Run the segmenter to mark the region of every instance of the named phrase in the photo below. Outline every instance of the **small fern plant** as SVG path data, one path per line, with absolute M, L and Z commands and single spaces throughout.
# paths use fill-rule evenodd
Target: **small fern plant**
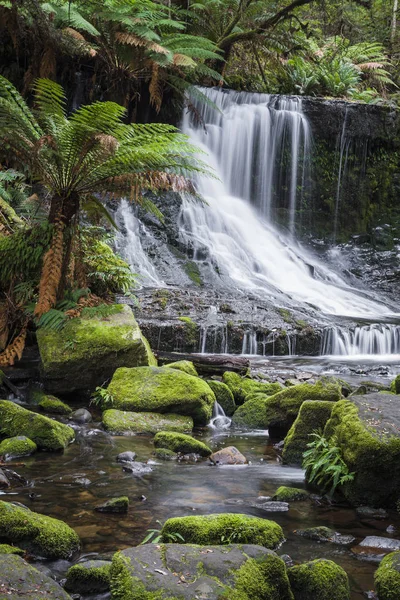
M 111 407 L 114 403 L 114 399 L 111 393 L 107 389 L 100 386 L 97 386 L 91 397 L 90 404 L 98 407 L 104 410 Z
M 311 434 L 313 441 L 307 444 L 308 450 L 303 453 L 303 467 L 306 471 L 306 478 L 309 483 L 314 484 L 330 497 L 332 497 L 338 487 L 354 480 L 355 472 L 350 472 L 348 467 L 342 458 L 340 449 L 334 436 L 328 440 L 323 436 L 322 432 L 315 432 Z
M 147 534 L 143 540 L 140 545 L 148 543 L 152 543 L 156 544 L 162 541 L 165 543 L 175 543 L 180 542 L 184 543 L 184 539 L 182 535 L 177 532 L 162 533 L 162 529 L 163 525 L 160 520 L 155 521 L 159 526 L 159 528 L 148 529 Z

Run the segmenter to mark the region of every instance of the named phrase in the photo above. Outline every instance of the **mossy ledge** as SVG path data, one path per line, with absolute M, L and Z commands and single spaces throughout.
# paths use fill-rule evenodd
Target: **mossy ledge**
M 189 454 L 191 453 L 198 454 L 203 457 L 207 457 L 211 455 L 212 451 L 207 445 L 189 435 L 172 432 L 158 432 L 154 438 L 154 444 L 156 448 L 163 448 L 184 454 Z
M 75 531 L 62 521 L 36 513 L 21 505 L 16 505 L 9 502 L 0 501 L 0 538 L 19 545 L 35 555 L 51 559 L 70 559 L 80 548 L 80 540 Z

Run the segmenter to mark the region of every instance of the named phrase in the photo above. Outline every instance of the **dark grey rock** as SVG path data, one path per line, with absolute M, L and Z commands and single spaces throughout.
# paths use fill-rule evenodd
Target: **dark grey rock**
M 258 501 L 251 504 L 251 506 L 269 512 L 287 512 L 289 509 L 289 504 L 286 502 L 271 501 L 259 502 Z
M 6 489 L 10 487 L 10 483 L 6 475 L 2 469 L 0 469 L 0 489 Z
M 116 458 L 117 462 L 125 463 L 126 462 L 130 463 L 135 461 L 137 455 L 136 452 L 132 451 L 126 451 L 119 454 L 118 454 Z
M 374 519 L 383 520 L 389 517 L 387 511 L 381 508 L 376 508 L 365 506 L 361 506 L 356 509 L 357 516 L 361 518 Z
M 400 550 L 400 540 L 395 539 L 391 538 L 387 538 L 378 536 L 367 536 L 359 545 L 362 547 L 368 547 L 382 549 L 386 550 L 390 552 L 397 550 Z
M 69 417 L 69 419 L 79 424 L 83 424 L 92 422 L 92 416 L 90 412 L 86 409 L 82 408 L 78 409 L 72 413 Z
M 52 579 L 42 572 L 35 569 L 19 556 L 13 555 L 0 555 L 0 597 L 15 600 L 23 598 L 26 600 L 38 600 L 42 598 L 51 598 L 51 600 L 70 600 L 69 595 Z
M 355 541 L 355 537 L 351 535 L 344 535 L 337 532 L 329 528 L 322 526 L 300 530 L 295 530 L 295 534 L 308 539 L 321 543 L 328 543 L 328 542 L 339 545 L 349 545 Z

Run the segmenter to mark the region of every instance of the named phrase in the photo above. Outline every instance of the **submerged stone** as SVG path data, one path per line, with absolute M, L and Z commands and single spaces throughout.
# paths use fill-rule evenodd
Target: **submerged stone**
M 236 409 L 236 406 L 233 394 L 229 388 L 225 383 L 219 381 L 213 380 L 207 380 L 208 384 L 214 393 L 217 401 L 224 411 L 227 416 L 231 417 L 234 413 Z
M 78 535 L 64 522 L 32 511 L 23 505 L 0 501 L 0 538 L 15 543 L 26 549 L 32 554 L 46 558 L 59 558 L 68 559 L 80 549 L 80 541 Z
M 288 575 L 291 587 L 295 600 L 350 600 L 350 588 L 347 574 L 341 567 L 331 560 L 321 559 L 317 559 L 288 569 Z
M 113 513 L 127 513 L 129 506 L 129 500 L 127 496 L 123 496 L 119 497 L 110 499 L 103 504 L 95 507 L 96 512 Z
M 184 454 L 194 453 L 207 458 L 212 452 L 210 448 L 207 445 L 191 436 L 183 434 L 171 432 L 158 432 L 154 438 L 154 444 L 156 448 L 166 448 L 174 452 L 178 452 Z
M 137 368 L 120 368 L 116 371 L 108 388 L 114 399 L 114 408 L 121 410 L 147 412 L 170 413 L 185 415 L 192 417 L 195 425 L 206 425 L 212 416 L 212 410 L 215 400 L 214 394 L 206 382 L 201 379 L 175 369 L 160 367 L 139 367 Z
M 19 556 L 11 554 L 0 554 L 0 597 L 15 600 L 23 598 L 25 600 L 38 600 L 42 598 L 48 598 L 52 600 L 71 600 L 69 595 L 50 577 L 34 568 Z
M 46 450 L 60 450 L 65 448 L 68 444 L 74 440 L 75 435 L 74 431 L 71 427 L 55 421 L 45 416 L 37 414 L 13 403 L 13 402 L 5 400 L 0 400 L 0 429 L 3 435 L 11 437 L 23 435 L 26 436 L 36 444 L 38 448 Z
M 233 446 L 229 446 L 231 447 L 224 448 L 214 453 L 209 457 L 211 462 L 216 465 L 242 465 L 247 464 L 247 460 L 245 456 L 236 448 Z
M 169 461 L 170 460 L 177 460 L 178 456 L 178 454 L 177 453 L 172 451 L 165 448 L 156 448 L 154 451 L 155 458 L 157 459 Z
M 383 520 L 388 518 L 388 512 L 380 507 L 379 509 L 367 506 L 361 506 L 356 508 L 356 512 L 357 516 L 361 518 L 370 519 Z
M 355 541 L 355 537 L 351 535 L 347 535 L 341 534 L 327 527 L 323 526 L 318 526 L 316 527 L 308 528 L 303 530 L 299 529 L 294 531 L 295 534 L 308 539 L 321 543 L 331 543 L 339 545 L 347 545 L 351 544 Z
M 93 594 L 108 591 L 110 587 L 110 573 L 111 561 L 95 560 L 89 560 L 74 565 L 68 570 L 65 585 L 65 589 L 73 593 L 86 594 Z
M 374 576 L 376 592 L 378 593 L 379 600 L 398 600 L 400 597 L 400 550 L 389 554 L 383 558 Z
M 151 473 L 154 469 L 152 467 L 144 463 L 138 462 L 133 462 L 127 463 L 128 462 L 124 463 L 122 467 L 123 471 L 128 472 L 135 476 L 140 477 L 147 474 Z
M 147 341 L 142 334 L 129 306 L 125 305 L 115 305 L 110 308 L 108 316 L 102 316 L 90 309 L 83 311 L 80 318 L 70 319 L 62 331 L 53 331 L 42 328 L 37 331 L 37 337 L 41 359 L 41 368 L 47 389 L 53 393 L 93 390 L 113 375 L 118 367 L 133 367 L 143 365 L 155 365 L 156 362 Z
M 191 417 L 171 414 L 164 414 L 148 412 L 132 412 L 109 409 L 104 412 L 102 418 L 103 425 L 106 430 L 113 434 L 129 432 L 136 433 L 149 433 L 154 434 L 160 431 L 164 431 L 191 432 L 193 428 L 193 420 Z

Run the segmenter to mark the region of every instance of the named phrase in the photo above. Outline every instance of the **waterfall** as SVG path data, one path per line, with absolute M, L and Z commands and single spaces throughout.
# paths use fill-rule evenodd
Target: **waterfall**
M 231 424 L 231 418 L 225 415 L 224 411 L 220 404 L 216 400 L 213 407 L 212 417 L 208 426 L 212 429 L 228 429 Z
M 348 329 L 336 326 L 327 328 L 323 331 L 321 343 L 321 355 L 357 356 L 364 355 L 372 356 L 373 355 L 400 355 L 400 325 L 380 324 L 372 324 Z
M 339 141 L 339 164 L 335 204 L 334 223 L 333 242 L 336 242 L 340 200 L 341 198 L 342 181 L 345 176 L 350 142 L 350 140 L 346 138 L 346 134 L 348 115 L 348 107 L 346 107 L 342 129 Z

